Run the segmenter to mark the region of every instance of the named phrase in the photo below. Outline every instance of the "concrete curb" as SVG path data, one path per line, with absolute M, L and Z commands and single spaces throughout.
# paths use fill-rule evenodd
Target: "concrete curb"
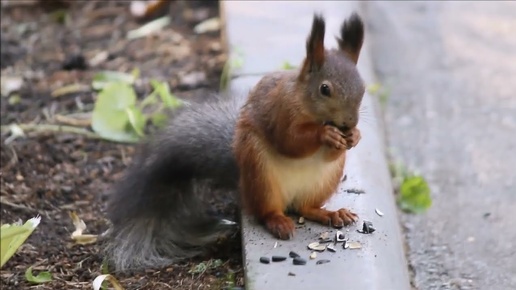
M 288 255 L 289 251 L 294 251 L 306 258 L 310 255 L 307 245 L 316 240 L 320 233 L 327 231 L 334 233 L 333 229 L 309 222 L 304 226 L 297 229 L 295 239 L 288 241 L 280 241 L 273 238 L 251 218 L 243 215 L 242 222 L 246 289 L 327 289 L 382 289 L 397 290 L 410 289 L 409 279 L 398 215 L 392 192 L 392 185 L 388 169 L 382 130 L 375 100 L 369 95 L 365 95 L 363 106 L 369 111 L 369 118 L 361 120 L 359 127 L 362 133 L 362 139 L 358 146 L 349 152 L 346 168 L 347 179 L 340 187 L 338 192 L 327 205 L 330 210 L 348 206 L 360 216 L 359 223 L 344 230 L 349 240 L 361 242 L 362 246 L 359 250 L 343 250 L 339 243 L 336 254 L 327 251 L 318 254 L 318 259 L 330 259 L 331 263 L 316 265 L 315 260 L 309 260 L 306 266 L 294 266 L 290 260 L 278 263 L 262 264 L 258 261 L 261 256 Z M 334 37 L 338 32 L 342 21 L 354 11 L 359 12 L 359 2 L 305 1 L 300 2 L 264 1 L 260 2 L 234 1 L 223 1 L 223 17 L 226 24 L 224 34 L 228 41 L 232 53 L 236 47 L 243 54 L 244 64 L 234 76 L 239 76 L 230 83 L 232 94 L 246 94 L 266 72 L 278 70 L 285 61 L 298 66 L 305 54 L 305 41 L 310 29 L 314 12 L 322 12 L 327 22 L 326 47 L 334 47 L 336 43 Z M 357 66 L 367 84 L 374 81 L 366 35 L 366 40 Z M 361 227 L 363 219 L 372 221 L 377 231 L 370 235 L 362 235 L 355 230 Z M 359 195 L 345 192 L 352 188 L 362 189 L 366 193 Z M 384 213 L 383 218 L 375 213 L 376 207 Z

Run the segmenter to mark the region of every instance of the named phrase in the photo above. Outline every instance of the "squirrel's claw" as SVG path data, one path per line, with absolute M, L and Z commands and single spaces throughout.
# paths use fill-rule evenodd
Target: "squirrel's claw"
M 343 133 L 337 128 L 331 125 L 326 125 L 323 127 L 323 131 L 321 135 L 321 139 L 322 143 L 327 145 L 328 146 L 337 149 L 347 148 L 346 147 L 348 143 L 342 135 Z
M 359 130 L 355 127 L 349 131 L 344 138 L 346 142 L 346 147 L 348 150 L 356 146 L 360 140 L 361 139 L 361 135 L 360 130 Z
M 292 238 L 294 234 L 295 225 L 291 219 L 284 215 L 273 215 L 275 216 L 268 217 L 265 222 L 268 230 L 277 238 L 284 240 L 288 240 Z

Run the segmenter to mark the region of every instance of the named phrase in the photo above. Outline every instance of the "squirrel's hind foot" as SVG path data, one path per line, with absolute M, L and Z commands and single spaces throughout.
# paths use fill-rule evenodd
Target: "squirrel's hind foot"
M 288 217 L 284 215 L 276 214 L 265 218 L 265 225 L 269 232 L 275 236 L 276 238 L 284 240 L 288 240 L 292 238 L 294 233 L 295 226 L 292 220 Z
M 324 209 L 318 208 L 307 208 L 300 210 L 300 214 L 307 219 L 318 222 L 322 224 L 332 226 L 336 228 L 341 228 L 345 226 L 349 225 L 357 221 L 358 217 L 356 214 L 347 209 L 342 208 L 336 211 L 329 211 Z

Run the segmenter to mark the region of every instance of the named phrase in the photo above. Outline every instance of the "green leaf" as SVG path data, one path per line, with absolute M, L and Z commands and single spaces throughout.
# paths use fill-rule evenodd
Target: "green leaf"
M 155 113 L 151 116 L 151 120 L 153 124 L 157 127 L 161 128 L 162 127 L 166 124 L 167 120 L 167 115 L 163 113 Z
M 134 68 L 131 73 L 131 76 L 132 74 L 134 80 L 137 80 L 140 76 L 140 69 L 138 68 Z
M 5 224 L 0 227 L 0 235 L 1 239 L 0 244 L 0 259 L 1 257 L 0 268 L 15 254 L 18 249 L 26 240 L 37 226 L 39 225 L 41 219 L 39 216 L 34 218 L 29 219 L 24 225 L 16 224 Z
M 398 201 L 400 206 L 402 210 L 413 213 L 422 213 L 426 211 L 432 204 L 430 193 L 430 189 L 425 179 L 421 176 L 409 176 L 404 179 L 400 187 L 400 195 Z
M 139 138 L 138 134 L 133 128 L 126 110 L 134 108 L 136 101 L 136 95 L 133 89 L 130 85 L 119 82 L 107 85 L 98 95 L 92 115 L 92 129 L 103 138 L 108 140 L 120 142 L 137 142 Z M 139 119 L 137 115 L 133 120 L 138 126 Z
M 92 83 L 92 87 L 96 90 L 100 90 L 106 87 L 108 84 L 121 82 L 126 84 L 133 85 L 139 73 L 139 71 L 137 70 L 130 74 L 114 71 L 106 71 L 100 72 L 94 75 Z
M 287 61 L 285 61 L 282 66 L 281 68 L 285 70 L 291 70 L 296 68 L 295 66 L 291 64 Z
M 244 64 L 244 60 L 242 51 L 237 47 L 233 47 L 233 53 L 226 61 L 224 65 L 222 70 L 220 79 L 219 88 L 222 91 L 226 91 L 228 88 L 229 82 L 233 74 L 233 71 L 242 68 L 243 64 Z
M 25 275 L 27 281 L 35 284 L 39 284 L 52 281 L 52 274 L 49 272 L 41 272 L 36 276 L 33 275 L 32 270 L 32 266 L 26 270 Z
M 15 105 L 20 103 L 21 102 L 21 98 L 20 95 L 16 94 L 14 94 L 10 96 L 8 100 L 9 105 Z
M 146 123 L 146 119 L 145 117 L 139 109 L 133 106 L 126 108 L 126 113 L 130 124 L 132 128 L 140 137 L 144 137 L 144 131 Z
M 193 274 L 200 274 L 210 269 L 215 269 L 223 265 L 223 261 L 219 259 L 210 259 L 209 261 L 203 262 L 200 263 L 191 268 L 188 272 L 188 273 Z
M 372 95 L 377 97 L 381 106 L 385 107 L 389 99 L 389 93 L 388 89 L 383 86 L 379 83 L 374 83 L 369 85 L 368 84 L 367 89 L 368 93 Z
M 147 96 L 140 102 L 139 106 L 142 111 L 146 106 L 156 104 L 158 101 L 157 95 L 156 91 L 153 91 L 152 93 Z
M 107 259 L 104 259 L 101 265 L 101 273 L 104 274 L 109 274 L 109 263 Z
M 50 18 L 54 21 L 60 24 L 64 24 L 67 17 L 67 10 L 63 9 L 60 9 L 55 11 L 50 14 Z
M 170 108 L 174 108 L 178 107 L 182 105 L 182 101 L 176 97 L 171 93 L 170 88 L 167 82 L 160 82 L 155 80 L 151 80 L 151 84 L 154 89 L 160 97 L 165 107 Z

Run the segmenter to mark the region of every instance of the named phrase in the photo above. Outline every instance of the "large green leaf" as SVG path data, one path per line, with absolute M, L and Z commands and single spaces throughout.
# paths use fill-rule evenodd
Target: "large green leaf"
M 425 179 L 421 176 L 407 176 L 403 181 L 400 187 L 400 195 L 398 201 L 400 206 L 402 210 L 414 213 L 421 213 L 426 211 L 432 204 L 432 200 L 430 194 L 430 189 Z
M 138 133 L 132 128 L 130 119 L 128 114 L 128 110 L 132 111 L 136 103 L 136 95 L 133 89 L 130 85 L 120 82 L 115 82 L 107 85 L 99 94 L 96 101 L 92 115 L 92 127 L 95 132 L 105 139 L 120 142 L 137 142 L 139 139 Z M 138 119 L 134 122 L 139 123 Z

